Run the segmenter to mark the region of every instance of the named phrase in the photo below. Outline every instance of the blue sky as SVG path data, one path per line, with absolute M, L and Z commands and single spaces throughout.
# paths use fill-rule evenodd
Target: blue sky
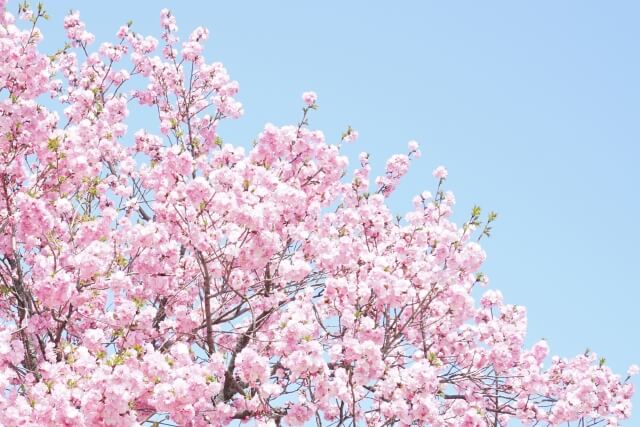
M 507 301 L 528 306 L 530 343 L 545 337 L 556 355 L 572 356 L 590 348 L 622 375 L 631 363 L 640 363 L 640 280 L 637 275 L 639 239 L 640 131 L 640 57 L 638 53 L 640 3 L 631 1 L 439 2 L 324 1 L 320 2 L 120 1 L 90 2 L 60 0 L 45 2 L 53 21 L 44 25 L 46 48 L 52 51 L 62 44 L 62 18 L 69 9 L 78 9 L 99 42 L 112 41 L 117 27 L 132 18 L 136 32 L 158 36 L 159 9 L 172 8 L 183 34 L 202 24 L 212 31 L 205 56 L 224 62 L 233 78 L 239 80 L 245 117 L 220 129 L 227 142 L 248 145 L 267 121 L 283 126 L 300 119 L 301 91 L 316 90 L 321 108 L 311 116 L 311 126 L 323 129 L 329 140 L 337 140 L 348 124 L 360 131 L 360 141 L 346 151 L 355 159 L 358 151 L 368 151 L 379 173 L 390 154 L 405 151 L 408 139 L 419 140 L 423 153 L 390 202 L 397 214 L 409 210 L 412 195 L 435 188 L 431 170 L 442 163 L 449 169 L 447 188 L 455 192 L 458 202 L 457 218 L 462 221 L 475 203 L 500 214 L 492 238 L 483 243 L 488 255 L 485 270 Z M 133 121 L 131 132 L 146 125 Z M 639 413 L 624 425 L 632 426 Z M 640 398 L 633 403 L 640 411 Z

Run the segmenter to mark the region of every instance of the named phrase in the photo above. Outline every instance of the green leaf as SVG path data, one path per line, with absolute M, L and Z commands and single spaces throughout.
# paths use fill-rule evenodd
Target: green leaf
M 136 297 L 135 297 L 131 300 L 133 300 L 134 304 L 137 309 L 141 309 L 145 305 L 145 301 L 143 299 Z
M 57 138 L 49 138 L 49 142 L 47 144 L 47 148 L 51 151 L 58 151 L 58 150 L 60 147 L 60 139 L 56 137 Z

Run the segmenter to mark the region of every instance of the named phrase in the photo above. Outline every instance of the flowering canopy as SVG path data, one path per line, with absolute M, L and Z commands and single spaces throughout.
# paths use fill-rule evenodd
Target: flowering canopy
M 167 9 L 161 12 L 162 40 L 136 34 L 128 24 L 117 31 L 117 41 L 89 50 L 94 40 L 74 11 L 63 20 L 69 42 L 50 57 L 38 51 L 38 20 L 47 17 L 43 8 L 18 7 L 25 24 L 19 26 L 0 0 L 0 251 L 0 415 L 0 425 L 117 426 L 175 424 L 187 426 L 225 425 L 237 420 L 253 420 L 256 425 L 353 425 L 506 426 L 512 418 L 529 425 L 554 425 L 575 420 L 579 426 L 614 425 L 630 415 L 632 385 L 588 352 L 573 359 L 547 358 L 548 348 L 544 340 L 524 349 L 526 319 L 524 307 L 505 304 L 499 291 L 487 290 L 476 306 L 471 290 L 488 282 L 478 270 L 486 256 L 474 237 L 488 235 L 495 213 L 482 222 L 478 207 L 460 228 L 449 220 L 455 197 L 442 189 L 448 171 L 436 168 L 438 192 L 415 197 L 413 210 L 400 219 L 392 216 L 385 202 L 420 151 L 416 141 L 409 142 L 408 153 L 390 157 L 384 174 L 370 183 L 369 156 L 363 153 L 353 178 L 346 178 L 348 162 L 339 145 L 357 140 L 357 131 L 348 128 L 339 144 L 327 144 L 322 133 L 308 127 L 307 114 L 318 106 L 315 92 L 303 93 L 303 117 L 297 126 L 266 125 L 250 151 L 223 143 L 216 131 L 222 120 L 241 116 L 242 106 L 234 98 L 239 88 L 220 63 L 206 63 L 202 50 L 209 31 L 198 27 L 183 44 L 178 41 L 176 21 Z M 144 106 L 157 113 L 157 127 L 130 132 L 125 123 L 130 109 Z

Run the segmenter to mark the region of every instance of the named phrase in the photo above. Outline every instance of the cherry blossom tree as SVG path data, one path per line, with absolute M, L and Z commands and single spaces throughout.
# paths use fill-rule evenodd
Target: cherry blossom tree
M 366 152 L 351 173 L 340 146 L 358 139 L 352 128 L 329 144 L 321 131 L 310 129 L 308 117 L 317 107 L 316 93 L 304 92 L 301 122 L 293 126 L 266 125 L 249 150 L 223 143 L 217 132 L 223 120 L 239 118 L 244 110 L 234 97 L 239 89 L 220 62 L 206 62 L 202 50 L 209 31 L 197 27 L 184 43 L 178 40 L 176 21 L 168 10 L 161 11 L 161 39 L 137 34 L 130 23 L 118 29 L 113 43 L 96 44 L 76 11 L 63 18 L 68 41 L 51 56 L 39 51 L 39 20 L 48 18 L 44 8 L 20 4 L 17 18 L 6 11 L 5 0 L 0 0 L 0 363 L 0 426 L 119 426 L 149 425 L 216 426 L 252 420 L 253 425 L 506 426 L 514 419 L 525 425 L 615 426 L 630 415 L 634 365 L 624 377 L 615 374 L 589 351 L 571 359 L 550 357 L 544 340 L 525 348 L 526 312 L 524 307 L 506 304 L 498 290 L 486 289 L 476 305 L 473 291 L 489 282 L 479 270 L 485 255 L 477 241 L 490 232 L 495 213 L 484 217 L 478 207 L 460 227 L 450 221 L 455 196 L 443 188 L 448 174 L 442 166 L 434 171 L 436 191 L 414 197 L 414 209 L 399 219 L 392 215 L 386 201 L 421 150 L 410 141 L 406 153 L 391 156 L 382 175 L 372 180 Z M 144 130 L 127 129 L 128 109 L 151 109 L 158 119 Z

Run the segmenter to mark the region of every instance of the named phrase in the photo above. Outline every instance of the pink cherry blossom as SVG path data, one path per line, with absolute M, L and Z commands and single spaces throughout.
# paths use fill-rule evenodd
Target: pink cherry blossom
M 448 173 L 447 169 L 443 166 L 438 166 L 433 172 L 433 176 L 440 179 L 446 179 L 448 175 Z
M 357 130 L 349 129 L 349 131 L 344 135 L 343 140 L 344 142 L 349 143 L 353 143 L 358 140 L 359 136 L 359 132 Z
M 415 158 L 420 158 L 422 154 L 420 148 L 419 150 L 419 145 L 417 141 L 413 140 L 412 140 L 408 142 L 408 146 L 409 154 Z
M 310 107 L 315 104 L 315 103 L 317 99 L 317 95 L 316 93 L 312 91 L 307 91 L 309 92 L 305 92 L 302 94 L 302 98 L 306 105 Z

